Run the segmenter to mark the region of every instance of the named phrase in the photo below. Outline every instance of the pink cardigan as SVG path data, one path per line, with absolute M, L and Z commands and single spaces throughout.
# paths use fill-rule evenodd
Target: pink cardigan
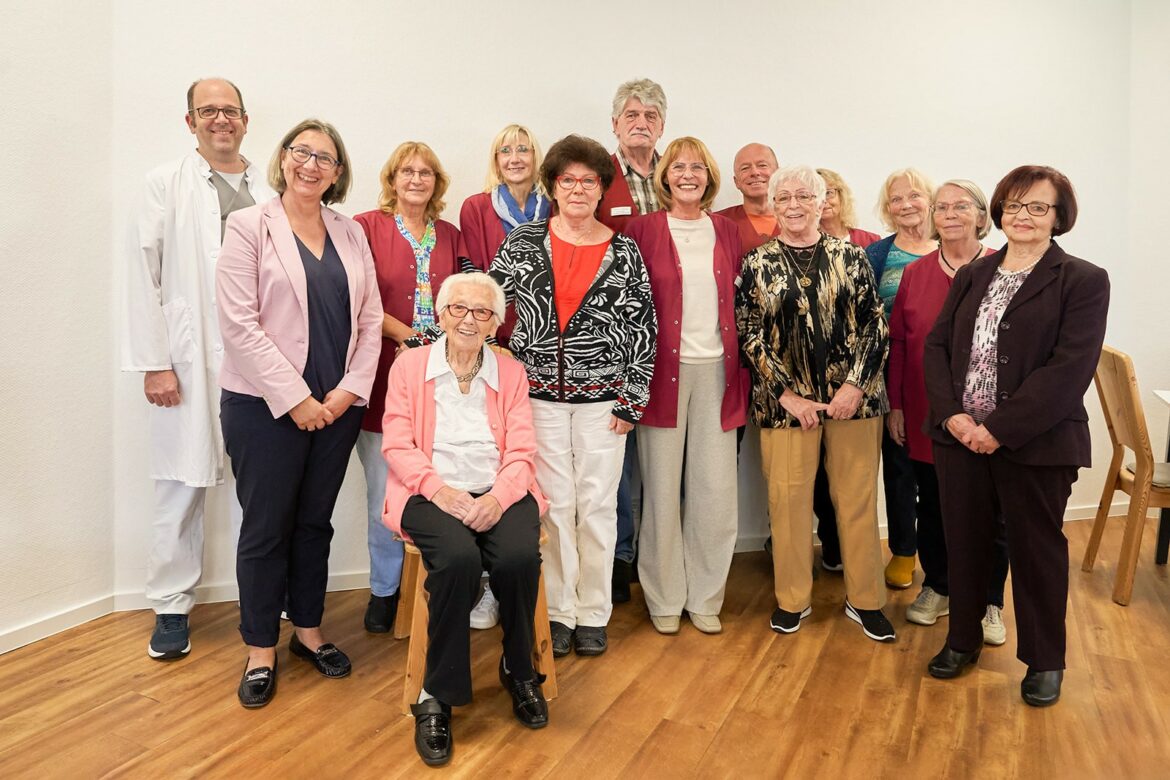
M 401 526 L 403 509 L 411 496 L 418 495 L 430 500 L 445 484 L 432 463 L 436 413 L 433 381 L 425 381 L 427 363 L 432 347 L 428 345 L 403 352 L 390 368 L 383 423 L 383 452 L 388 464 L 388 470 L 383 521 L 388 528 L 406 538 Z M 523 365 L 512 358 L 497 354 L 500 391 L 486 388 L 488 420 L 501 455 L 501 461 L 494 485 L 489 492 L 505 511 L 528 493 L 532 493 L 543 516 L 549 506 L 535 479 L 536 442 L 528 391 L 527 375 Z
M 301 257 L 280 196 L 269 201 L 230 214 L 216 268 L 216 298 L 224 352 L 219 384 L 226 390 L 264 398 L 274 418 L 279 418 L 311 395 L 302 374 L 307 361 L 309 332 L 306 277 Z M 382 313 L 373 261 L 365 235 L 355 222 L 322 205 L 321 217 L 344 267 L 349 285 L 351 328 L 344 375 L 337 387 L 356 394 L 359 406 L 368 402 L 380 354 Z

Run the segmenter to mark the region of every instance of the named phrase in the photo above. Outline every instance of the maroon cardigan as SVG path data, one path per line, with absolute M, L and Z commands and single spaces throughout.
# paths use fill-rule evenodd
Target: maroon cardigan
M 474 266 L 480 270 L 487 271 L 506 235 L 499 217 L 492 206 L 491 195 L 487 193 L 479 193 L 466 198 L 460 210 L 459 227 L 467 250 L 468 256 Z
M 1107 271 L 1066 253 L 1054 241 L 1009 303 L 1000 322 L 998 338 L 997 405 L 983 425 L 1000 443 L 1004 457 L 1021 464 L 1088 467 L 1092 464 L 1088 417 L 1083 400 L 1096 369 L 1105 333 L 1110 291 Z M 924 348 L 924 374 L 930 410 L 925 430 L 938 445 L 960 446 L 942 424 L 950 415 L 963 413 L 962 400 L 978 308 L 1006 251 L 1002 249 L 960 268 Z
M 682 271 L 679 255 L 670 234 L 666 211 L 660 211 L 631 220 L 625 233 L 637 243 L 647 269 L 658 325 L 654 374 L 650 384 L 650 398 L 640 421 L 641 425 L 670 428 L 677 426 L 682 308 Z M 741 363 L 734 309 L 736 285 L 743 257 L 737 226 L 715 213 L 711 218 L 716 234 L 713 270 L 718 296 L 718 315 L 724 352 L 725 389 L 720 415 L 723 430 L 728 431 L 745 424 L 747 396 L 750 382 L 747 370 Z
M 728 219 L 735 223 L 739 232 L 741 245 L 745 254 L 757 248 L 767 241 L 779 235 L 778 222 L 770 236 L 764 237 L 759 234 L 747 214 L 742 204 L 726 208 L 715 213 Z
M 618 233 L 624 233 L 627 225 L 632 219 L 640 214 L 637 206 L 634 201 L 617 155 L 613 154 L 610 158 L 614 168 L 614 178 L 609 188 L 605 191 L 596 211 L 596 218 L 608 227 Z M 620 213 L 617 215 L 612 214 L 615 209 Z

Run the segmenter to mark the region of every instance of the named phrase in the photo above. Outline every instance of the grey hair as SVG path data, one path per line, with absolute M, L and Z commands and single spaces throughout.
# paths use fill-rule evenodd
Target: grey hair
M 627 103 L 631 98 L 636 98 L 645 105 L 657 109 L 665 122 L 667 110 L 667 102 L 665 94 L 661 86 L 657 83 L 649 79 L 634 79 L 621 84 L 614 95 L 612 107 L 612 118 L 617 119 L 624 110 Z
M 804 186 L 815 196 L 818 207 L 824 203 L 826 196 L 827 186 L 823 178 L 811 166 L 803 165 L 791 165 L 782 167 L 775 171 L 769 180 L 768 187 L 768 201 L 774 205 L 775 196 L 780 184 L 785 181 L 795 180 Z
M 972 199 L 984 217 L 984 221 L 982 226 L 977 225 L 976 237 L 983 240 L 988 234 L 992 226 L 992 221 L 989 215 L 989 201 L 981 189 L 972 181 L 964 179 L 952 179 L 944 182 L 934 189 L 931 198 L 932 209 L 930 213 L 930 238 L 936 240 L 940 238 L 934 219 L 933 205 L 937 202 L 940 190 L 944 187 L 950 185 L 964 190 Z
M 487 273 L 477 271 L 464 273 L 454 274 L 447 277 L 441 285 L 435 300 L 435 313 L 441 312 L 446 306 L 455 289 L 462 286 L 476 286 L 489 291 L 492 296 L 492 309 L 497 319 L 497 324 L 504 322 L 506 308 L 505 295 L 501 286 Z

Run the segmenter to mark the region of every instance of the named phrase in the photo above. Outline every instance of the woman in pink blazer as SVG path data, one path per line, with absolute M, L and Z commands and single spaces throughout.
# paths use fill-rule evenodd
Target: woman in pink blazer
M 423 692 L 412 709 L 416 719 L 415 747 L 429 766 L 448 762 L 451 748 L 450 707 L 471 702 L 469 616 L 479 594 L 480 571 L 487 570 L 499 605 L 504 637 L 499 679 L 512 696 L 514 714 L 526 728 L 547 726 L 548 710 L 532 661 L 534 614 L 541 562 L 539 546 L 540 516 L 548 506 L 535 481 L 536 443 L 525 368 L 515 359 L 496 354 L 484 344 L 504 318 L 504 292 L 492 278 L 480 272 L 449 276 L 439 290 L 434 306 L 445 335 L 432 345 L 403 352 L 390 368 L 383 423 L 383 452 L 388 464 L 384 521 L 388 527 L 414 542 L 422 554 L 431 606 L 428 622 L 429 642 Z
M 328 677 L 346 677 L 352 668 L 346 655 L 323 638 L 321 630 L 333 509 L 358 432 L 378 361 L 382 315 L 372 258 L 360 226 L 323 205 L 342 201 L 350 185 L 350 165 L 342 140 L 333 126 L 310 118 L 285 134 L 269 168 L 270 183 L 280 197 L 230 215 L 216 270 L 216 297 L 225 353 L 221 373 L 221 422 L 243 512 L 236 562 L 241 610 L 240 632 L 250 652 L 237 695 L 245 708 L 264 707 L 275 693 L 280 614 L 285 605 L 295 629 L 288 648 Z

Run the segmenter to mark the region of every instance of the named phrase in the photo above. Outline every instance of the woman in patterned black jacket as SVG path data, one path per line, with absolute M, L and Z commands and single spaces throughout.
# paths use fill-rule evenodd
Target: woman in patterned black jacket
M 537 479 L 551 503 L 545 522 L 548 540 L 542 552 L 555 656 L 564 656 L 573 647 L 579 655 L 599 655 L 607 649 L 606 627 L 612 610 L 611 579 L 616 536 L 616 494 L 624 456 L 626 434 L 640 418 L 648 398 L 654 362 L 657 327 L 646 270 L 636 243 L 597 222 L 593 212 L 614 175 L 608 152 L 596 141 L 571 134 L 551 147 L 541 168 L 541 180 L 556 202 L 555 217 L 515 227 L 502 244 L 489 270 L 515 307 L 516 321 L 509 347 L 527 369 L 537 440 Z

